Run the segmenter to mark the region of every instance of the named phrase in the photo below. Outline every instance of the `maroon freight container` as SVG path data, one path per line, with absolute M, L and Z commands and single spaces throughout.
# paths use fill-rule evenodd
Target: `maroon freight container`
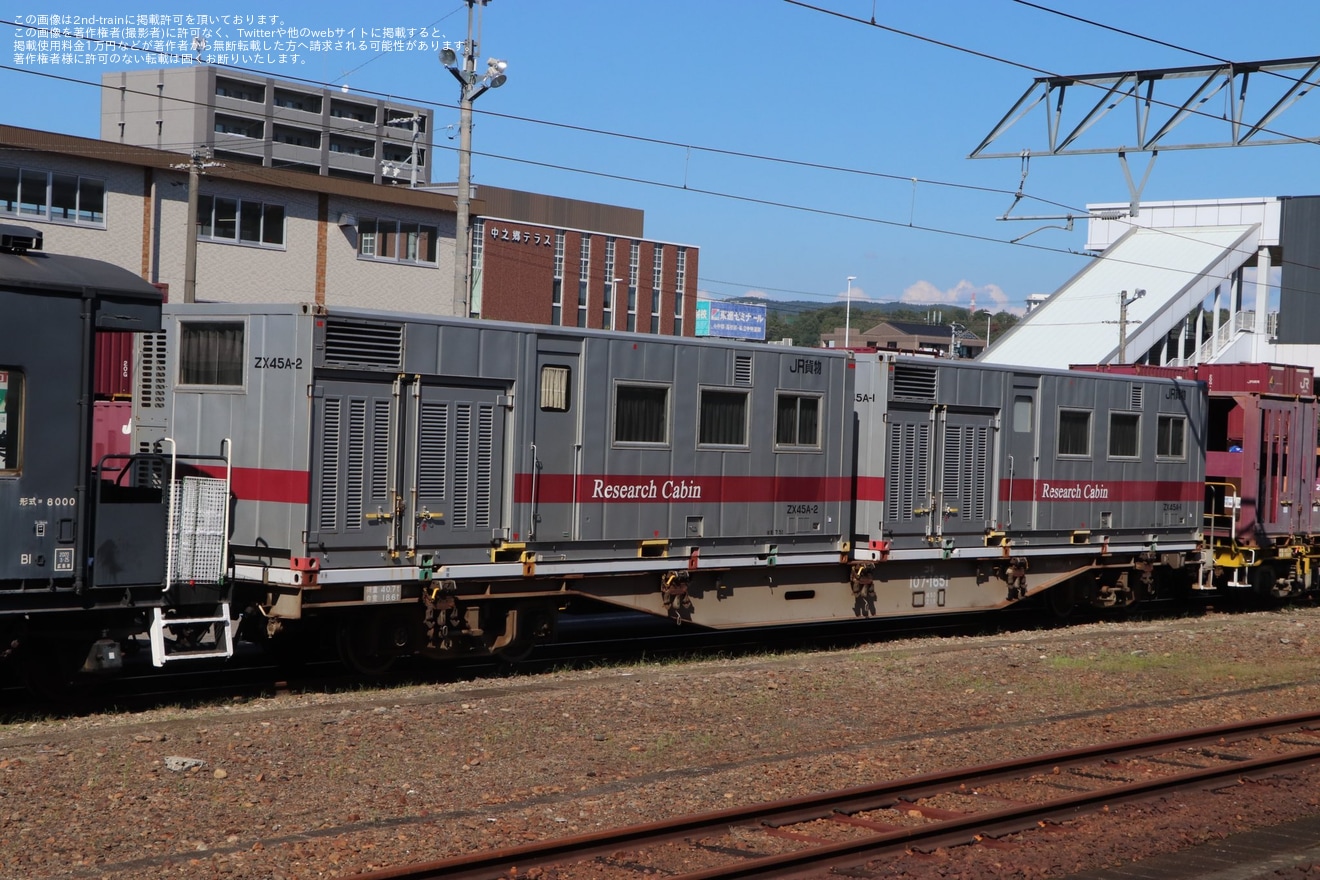
M 1310 396 L 1314 394 L 1313 371 L 1310 367 L 1273 364 L 1240 363 L 1236 364 L 1206 364 L 1198 367 L 1199 377 L 1206 382 L 1211 391 L 1256 393 L 1265 395 L 1284 396 Z
M 119 401 L 97 400 L 93 405 L 92 466 L 97 465 L 105 455 L 126 455 L 132 452 L 131 418 L 132 414 L 132 403 L 128 401 Z M 107 470 L 114 471 L 122 469 L 124 462 L 107 462 Z
M 97 400 L 128 400 L 132 397 L 133 376 L 134 334 L 129 332 L 109 331 L 98 331 L 96 335 L 96 363 L 94 387 L 94 395 Z

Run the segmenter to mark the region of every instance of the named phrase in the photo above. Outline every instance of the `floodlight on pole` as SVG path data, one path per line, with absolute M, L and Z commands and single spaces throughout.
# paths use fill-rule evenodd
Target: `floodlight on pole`
M 847 284 L 845 303 L 845 332 L 844 347 L 848 349 L 850 341 L 850 321 L 851 299 L 851 285 L 853 281 L 857 279 L 857 276 L 847 276 L 846 280 Z
M 497 58 L 488 58 L 486 72 L 479 77 L 475 69 L 480 40 L 474 39 L 474 12 L 485 7 L 491 0 L 468 0 L 468 31 L 460 53 L 447 45 L 438 52 L 439 60 L 460 84 L 460 123 L 459 166 L 456 199 L 455 258 L 453 313 L 468 317 L 471 303 L 471 264 L 470 214 L 472 103 L 489 89 L 501 87 L 507 80 L 507 62 Z M 478 17 L 477 30 L 481 26 Z

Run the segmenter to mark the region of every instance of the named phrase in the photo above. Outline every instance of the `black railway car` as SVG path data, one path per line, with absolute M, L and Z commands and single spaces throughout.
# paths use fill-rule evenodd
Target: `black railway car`
M 114 265 L 90 259 L 41 253 L 42 233 L 27 227 L 0 225 L 0 419 L 0 642 L 6 655 L 17 655 L 29 671 L 55 680 L 78 669 L 111 669 L 121 665 L 118 636 L 138 631 L 152 633 L 161 659 L 184 645 L 175 622 L 190 620 L 193 635 L 212 628 L 201 654 L 229 653 L 226 627 L 209 627 L 223 616 L 215 607 L 220 595 L 196 565 L 198 522 L 204 507 L 170 490 L 167 474 L 180 472 L 178 455 L 121 456 L 116 462 L 92 462 L 93 396 L 98 331 L 150 332 L 160 327 L 162 295 L 153 285 Z M 199 485 L 189 480 L 187 493 L 196 499 Z M 219 582 L 218 557 L 210 582 Z M 223 516 L 224 498 L 212 509 Z M 224 527 L 212 529 L 222 539 Z

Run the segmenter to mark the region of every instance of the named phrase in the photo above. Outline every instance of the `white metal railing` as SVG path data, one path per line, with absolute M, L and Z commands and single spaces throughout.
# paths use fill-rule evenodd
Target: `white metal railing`
M 1163 366 L 1184 366 L 1212 362 L 1218 353 L 1225 349 L 1238 335 L 1255 333 L 1255 322 L 1256 314 L 1254 310 L 1241 310 L 1234 313 L 1203 342 L 1198 346 L 1193 356 L 1188 358 L 1170 358 L 1164 361 Z M 1265 335 L 1271 339 L 1277 336 L 1279 321 L 1279 311 L 1267 312 Z

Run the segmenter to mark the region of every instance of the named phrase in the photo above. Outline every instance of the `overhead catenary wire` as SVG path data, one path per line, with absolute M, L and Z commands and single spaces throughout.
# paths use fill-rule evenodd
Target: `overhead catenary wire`
M 1069 248 L 1059 248 L 971 233 L 942 227 L 887 220 L 844 211 L 834 211 L 787 202 L 658 181 L 630 175 L 621 175 L 487 152 L 473 154 L 497 160 L 643 185 L 680 190 L 702 195 L 856 221 L 873 223 L 991 243 L 1013 245 L 1046 252 L 1088 257 L 1092 255 Z M 998 188 L 916 178 L 910 175 L 866 170 L 706 146 L 497 112 L 477 111 L 483 116 L 674 148 L 824 171 L 923 184 L 960 190 L 1018 196 L 1019 192 Z M 1048 71 L 988 53 L 981 52 L 865 20 L 796 0 L 785 0 L 790 4 L 842 18 L 1029 71 L 1051 75 Z M 418 105 L 454 109 L 456 105 L 364 90 L 354 90 L 360 94 Z M 0 64 L 1 69 L 102 88 L 119 88 L 69 77 Z M 1032 200 L 1086 216 L 1084 209 L 1032 195 L 1025 195 Z M 332 88 L 333 84 L 297 77 L 284 77 L 292 82 L 301 82 L 321 88 Z M 432 143 L 432 149 L 454 150 L 441 143 Z M 215 65 L 219 67 L 254 73 L 233 65 Z M 769 286 L 749 283 L 748 288 L 770 290 Z M 244 167 L 250 174 L 259 166 Z M 823 298 L 833 298 L 833 294 L 819 294 Z M 136 48 L 129 44 L 119 44 L 126 48 Z M 1176 236 L 1176 230 L 1163 230 Z

